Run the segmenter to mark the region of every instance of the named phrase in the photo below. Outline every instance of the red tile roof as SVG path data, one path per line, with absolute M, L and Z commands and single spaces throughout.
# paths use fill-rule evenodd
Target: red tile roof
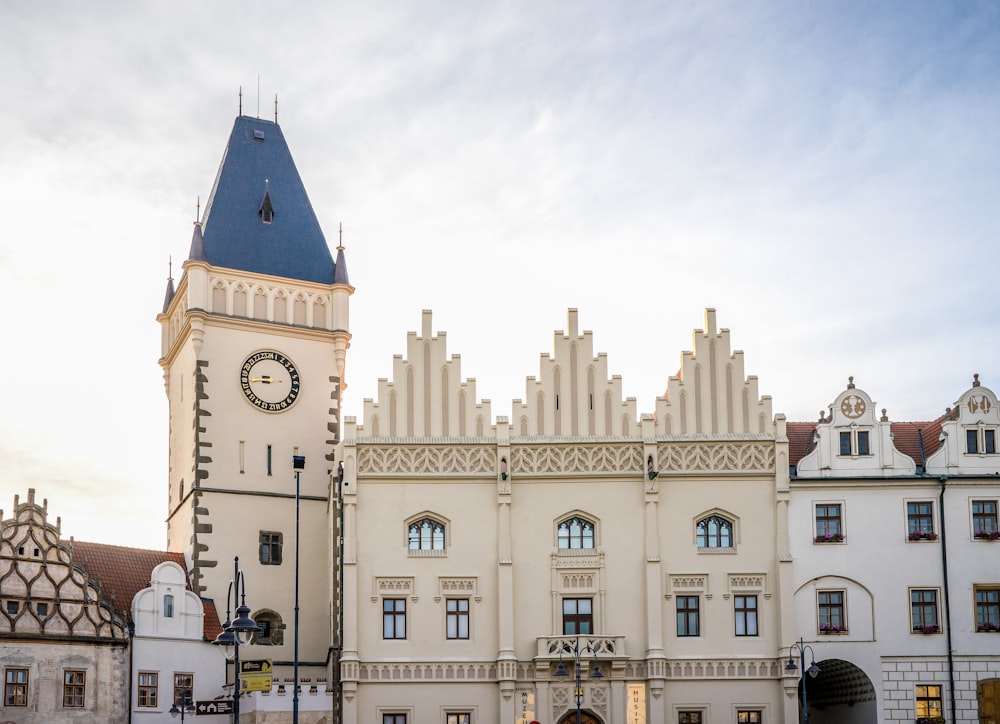
M 175 552 L 151 550 L 71 540 L 73 563 L 85 569 L 89 577 L 99 583 L 101 595 L 111 600 L 115 611 L 126 620 L 131 620 L 131 603 L 136 593 L 149 586 L 151 574 L 155 567 L 166 561 L 177 563 L 188 574 L 183 554 Z M 204 633 L 213 640 L 221 630 L 217 612 L 213 602 L 204 600 Z
M 790 465 L 796 465 L 807 454 L 815 447 L 813 434 L 818 424 L 817 422 L 788 422 L 786 426 L 788 441 L 789 439 L 789 451 Z

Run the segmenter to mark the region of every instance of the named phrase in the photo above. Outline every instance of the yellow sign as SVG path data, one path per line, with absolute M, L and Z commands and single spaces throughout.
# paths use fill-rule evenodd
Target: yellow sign
M 640 684 L 627 684 L 627 724 L 646 724 L 646 685 Z
M 241 676 L 241 692 L 270 691 L 272 687 L 272 676 L 269 674 L 264 675 L 256 674 L 245 674 Z
M 244 675 L 249 674 L 262 674 L 271 675 L 273 667 L 272 659 L 268 659 L 240 661 L 240 673 Z

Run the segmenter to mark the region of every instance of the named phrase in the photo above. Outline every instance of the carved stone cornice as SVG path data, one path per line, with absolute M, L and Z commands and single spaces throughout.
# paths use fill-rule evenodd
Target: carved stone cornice
M 773 474 L 775 469 L 775 445 L 773 441 L 700 441 L 696 442 L 682 442 L 660 443 L 657 449 L 657 462 L 660 473 L 665 475 L 703 473 Z
M 615 444 L 611 443 L 578 442 L 567 444 L 521 445 L 515 444 L 511 446 L 511 471 L 514 476 L 536 475 L 593 474 L 639 474 L 643 469 L 642 446 L 634 443 Z
M 374 445 L 357 445 L 358 457 L 358 473 L 365 475 L 396 475 L 429 474 L 445 476 L 450 475 L 494 475 L 497 467 L 497 454 L 495 446 L 483 445 L 430 445 L 426 444 Z

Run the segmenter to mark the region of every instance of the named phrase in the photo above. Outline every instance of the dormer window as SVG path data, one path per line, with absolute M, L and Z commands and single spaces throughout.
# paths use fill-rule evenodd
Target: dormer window
M 967 453 L 972 454 L 996 454 L 996 429 L 981 427 L 966 429 Z
M 266 190 L 260 206 L 258 212 L 264 224 L 271 224 L 273 219 L 274 211 L 273 205 L 269 194 L 269 190 Z
M 839 432 L 840 448 L 840 456 L 866 456 L 871 454 L 869 436 L 869 431 L 865 430 L 852 430 Z

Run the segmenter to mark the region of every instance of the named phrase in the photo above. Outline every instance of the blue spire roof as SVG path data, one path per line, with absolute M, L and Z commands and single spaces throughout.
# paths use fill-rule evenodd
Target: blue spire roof
M 201 236 L 204 260 L 213 265 L 246 271 L 327 284 L 335 283 L 335 265 L 323 234 L 280 128 L 276 123 L 240 115 L 236 120 L 205 211 Z M 193 255 L 198 240 L 194 238 L 192 246 Z

